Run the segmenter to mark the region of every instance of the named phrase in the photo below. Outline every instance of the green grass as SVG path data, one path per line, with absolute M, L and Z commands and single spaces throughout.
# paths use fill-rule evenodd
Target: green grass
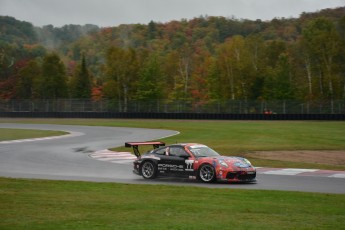
M 33 123 L 67 124 L 72 125 L 109 126 L 148 128 L 176 130 L 181 134 L 163 139 L 166 143 L 187 142 L 193 142 L 202 143 L 208 145 L 224 155 L 235 155 L 244 156 L 250 160 L 255 166 L 270 167 L 283 167 L 345 170 L 345 165 L 328 165 L 308 163 L 267 160 L 252 158 L 250 154 L 252 151 L 279 150 L 345 150 L 345 122 L 341 121 L 333 122 L 321 121 L 232 121 L 194 120 L 180 120 L 128 119 L 0 119 L 0 122 Z M 122 147 L 113 149 L 121 151 L 131 151 L 127 148 Z
M 60 131 L 40 130 L 20 129 L 14 129 L 0 128 L 0 141 L 14 140 L 30 138 L 36 138 L 53 136 L 57 136 L 66 134 L 68 133 Z
M 0 178 L 0 229 L 342 229 L 345 225 L 345 195 L 273 191 L 242 190 L 236 189 L 217 189 L 156 185 L 135 185 L 121 184 L 33 180 L 11 179 Z

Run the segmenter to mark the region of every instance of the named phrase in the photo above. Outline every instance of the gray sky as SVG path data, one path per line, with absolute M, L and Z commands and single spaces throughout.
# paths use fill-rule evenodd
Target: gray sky
M 136 23 L 147 24 L 152 20 L 156 22 L 168 22 L 172 20 L 191 19 L 202 15 L 215 16 L 234 17 L 239 19 L 264 20 L 270 20 L 275 17 L 282 18 L 297 17 L 303 12 L 312 12 L 327 8 L 332 8 L 345 6 L 345 0 L 0 0 L 0 15 L 5 16 L 11 16 L 17 19 L 30 22 L 36 26 L 39 26 L 51 24 L 58 27 L 68 24 L 94 24 L 102 27 L 113 26 Z

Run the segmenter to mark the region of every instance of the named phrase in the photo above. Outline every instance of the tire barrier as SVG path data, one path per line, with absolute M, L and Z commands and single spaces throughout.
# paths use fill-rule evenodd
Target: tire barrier
M 0 112 L 0 117 L 5 118 L 109 118 L 107 119 L 116 118 L 139 119 L 180 119 L 203 120 L 339 120 L 337 121 L 345 120 L 345 114 L 228 114 L 206 113 L 149 113 L 117 112 Z

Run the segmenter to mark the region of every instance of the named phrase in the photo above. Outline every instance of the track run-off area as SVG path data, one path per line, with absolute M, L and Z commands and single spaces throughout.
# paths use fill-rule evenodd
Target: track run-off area
M 136 184 L 165 184 L 181 186 L 191 186 L 210 187 L 214 188 L 279 190 L 345 194 L 345 171 L 320 170 L 314 169 L 269 168 L 257 167 L 257 183 L 249 184 L 235 184 L 221 183 L 205 184 L 195 180 L 166 178 L 153 180 L 146 180 L 132 173 L 132 162 L 136 157 L 129 152 L 113 152 L 106 149 L 113 147 L 122 146 L 128 141 L 147 141 L 166 137 L 178 134 L 177 131 L 168 130 L 133 128 L 107 127 L 37 124 L 22 124 L 0 123 L 0 128 L 51 130 L 66 131 L 67 135 L 51 137 L 6 141 L 0 142 L 0 176 L 2 177 L 84 181 L 101 182 L 110 182 Z

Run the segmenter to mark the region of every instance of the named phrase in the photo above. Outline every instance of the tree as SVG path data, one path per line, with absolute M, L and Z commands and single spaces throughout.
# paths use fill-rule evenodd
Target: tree
M 91 96 L 91 90 L 92 86 L 90 77 L 89 72 L 86 65 L 85 55 L 83 55 L 81 64 L 77 67 L 74 75 L 71 80 L 71 96 L 72 98 L 85 99 L 89 99 Z
M 34 60 L 32 60 L 28 62 L 28 64 L 19 71 L 19 76 L 16 87 L 16 97 L 22 99 L 30 99 L 34 97 L 35 93 L 35 85 L 37 81 L 41 74 L 41 69 L 37 62 Z
M 223 99 L 222 86 L 224 85 L 224 81 L 222 85 L 222 82 L 220 78 L 221 74 L 221 71 L 218 64 L 216 59 L 214 57 L 211 62 L 210 67 L 209 73 L 207 77 L 208 77 L 207 86 L 209 96 L 211 100 L 219 100 Z
M 178 70 L 179 75 L 178 76 L 183 85 L 183 99 L 187 99 L 189 96 L 188 92 L 190 85 L 190 80 L 192 69 L 192 57 L 191 59 L 192 52 L 190 48 L 185 44 L 185 46 L 179 51 Z
M 283 53 L 279 57 L 276 63 L 275 68 L 270 68 L 269 75 L 266 80 L 265 84 L 264 95 L 265 99 L 272 100 L 272 99 L 281 100 L 286 100 L 294 98 L 294 88 L 292 83 L 291 70 L 290 64 L 289 62 L 288 55 Z
M 65 67 L 60 58 L 56 53 L 52 53 L 45 56 L 43 60 L 42 69 L 42 73 L 41 77 L 38 82 L 38 93 L 40 96 L 40 98 L 46 99 L 50 99 L 67 98 L 68 92 L 67 87 L 66 76 L 65 71 L 66 73 Z
M 325 18 L 317 18 L 309 23 L 303 31 L 303 37 L 306 51 L 311 59 L 312 67 L 314 72 L 319 78 L 319 89 L 321 96 L 332 99 L 335 97 L 336 93 L 334 86 L 335 86 L 336 82 L 339 82 L 335 73 L 335 59 L 338 54 L 340 45 L 341 46 L 339 34 L 337 32 L 334 24 L 329 20 Z
M 117 92 L 117 98 L 116 98 L 119 102 L 118 107 L 119 105 L 119 111 L 127 112 L 128 100 L 134 95 L 133 88 L 134 83 L 137 81 L 138 77 L 139 64 L 138 63 L 136 52 L 134 49 L 122 49 L 117 47 L 113 47 L 107 51 L 106 59 L 105 74 L 108 80 L 112 81 L 112 86 L 117 86 L 112 90 Z M 107 96 L 107 93 L 104 95 Z M 105 88 L 108 89 L 108 87 Z
M 152 40 L 150 39 L 155 39 L 156 37 L 156 35 L 157 31 L 155 22 L 154 22 L 151 20 L 148 25 L 147 32 L 147 39 Z
M 240 98 L 247 99 L 249 94 L 248 91 L 250 84 L 250 73 L 251 65 L 249 57 L 249 53 L 245 43 L 245 39 L 241 36 L 234 36 L 223 44 L 219 46 L 217 54 L 217 58 L 220 72 L 221 75 L 220 80 L 220 84 L 223 84 L 222 88 L 223 94 L 226 97 L 223 99 L 229 99 L 234 100 Z
M 339 49 L 339 55 L 337 59 L 339 68 L 339 71 L 341 74 L 343 85 L 342 93 L 341 98 L 344 99 L 345 99 L 345 65 L 342 63 L 345 63 L 345 55 L 341 55 L 341 54 L 345 54 L 345 16 L 344 16 L 339 20 L 338 24 L 338 28 L 337 26 L 339 32 L 341 43 Z
M 155 55 L 151 55 L 146 61 L 140 71 L 138 81 L 136 98 L 140 100 L 154 100 L 161 99 L 162 97 L 162 72 L 159 65 L 157 56 Z
M 184 100 L 189 98 L 189 93 L 191 70 L 191 50 L 186 48 L 186 50 L 179 50 L 180 52 L 174 50 L 170 52 L 166 55 L 165 64 L 165 72 L 167 76 L 165 83 L 167 87 L 166 90 L 166 94 L 169 99 L 176 100 Z
M 267 65 L 265 61 L 265 52 L 266 46 L 263 39 L 261 35 L 257 34 L 254 34 L 246 37 L 245 42 L 246 48 L 248 55 L 248 62 L 246 68 L 248 88 L 248 98 L 256 100 L 262 98 L 264 85 L 264 78 Z

